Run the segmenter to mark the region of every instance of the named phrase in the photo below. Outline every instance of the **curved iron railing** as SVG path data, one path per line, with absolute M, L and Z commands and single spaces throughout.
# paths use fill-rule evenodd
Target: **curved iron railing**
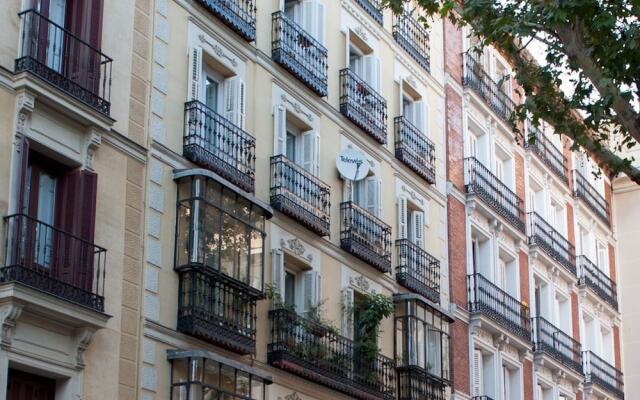
M 6 235 L 5 244 L 5 266 L 0 269 L 0 282 L 17 282 L 66 300 L 104 313 L 104 291 L 106 275 L 106 250 L 88 241 L 45 223 L 24 214 L 14 214 L 4 218 Z
M 196 0 L 223 22 L 247 41 L 254 41 L 256 38 L 256 8 L 254 0 Z
M 465 52 L 464 56 L 465 62 L 464 77 L 463 82 L 464 86 L 469 87 L 477 93 L 498 116 L 506 122 L 508 122 L 510 117 L 515 109 L 515 104 L 509 94 L 505 93 L 498 83 L 493 80 L 484 70 L 480 62 L 475 58 L 475 54 Z
M 581 344 L 555 326 L 543 317 L 532 317 L 534 328 L 533 334 L 534 338 L 534 347 L 535 351 L 547 352 L 550 356 L 555 358 L 560 362 L 568 366 L 581 374 L 583 373 L 582 366 L 582 355 Z
M 377 23 L 381 25 L 383 24 L 382 5 L 380 0 L 355 0 L 355 2 L 361 6 Z
M 617 290 L 617 285 L 604 273 L 585 255 L 582 255 L 577 258 L 579 285 L 585 285 L 591 288 L 599 297 L 617 310 L 618 309 Z
M 387 107 L 386 100 L 381 96 L 370 86 L 350 69 L 347 68 L 340 71 L 340 112 L 355 124 L 381 144 L 385 144 L 387 140 L 386 126 L 387 124 Z
M 529 220 L 529 244 L 539 246 L 542 250 L 559 263 L 575 276 L 576 274 L 576 259 L 574 246 L 563 236 L 549 224 L 536 212 L 528 212 Z
M 578 170 L 574 169 L 573 171 L 574 183 L 574 196 L 583 199 L 588 207 L 606 224 L 610 224 L 609 208 L 609 204 L 606 200 L 587 180 Z
M 255 138 L 199 101 L 195 100 L 185 103 L 185 128 L 183 146 L 183 152 L 184 156 L 195 163 L 211 170 L 248 192 L 254 192 L 255 170 Z
M 590 351 L 583 351 L 583 358 L 585 378 L 585 382 L 595 384 L 616 395 L 617 398 L 624 399 L 624 386 L 623 373 L 612 365 L 596 355 L 596 354 Z
M 440 302 L 440 263 L 437 259 L 421 248 L 407 239 L 401 239 L 396 241 L 397 258 L 396 275 L 396 280 L 402 285 L 436 303 Z
M 467 193 L 476 195 L 480 198 L 520 231 L 525 232 L 525 221 L 523 201 L 484 165 L 476 158 L 465 158 L 466 184 L 466 189 Z
M 31 9 L 18 13 L 22 20 L 22 28 L 21 32 L 19 58 L 15 60 L 15 72 L 29 71 L 49 83 L 106 115 L 110 115 L 110 91 L 111 85 L 112 59 L 74 34 L 35 11 Z
M 327 82 L 328 65 L 327 60 L 327 49 L 301 27 L 286 16 L 281 10 L 272 14 L 272 58 L 299 79 L 320 96 L 328 96 Z
M 352 254 L 375 267 L 382 272 L 390 272 L 391 268 L 391 227 L 354 202 L 342 202 L 340 206 L 341 212 L 341 247 Z
M 414 126 L 403 116 L 399 116 L 394 119 L 395 136 L 395 156 L 429 183 L 434 185 L 435 181 L 436 156 L 434 143 L 425 136 L 419 129 Z
M 426 70 L 430 72 L 430 55 L 429 34 L 425 28 L 415 19 L 410 14 L 394 15 L 393 36 L 397 43 L 421 66 Z
M 395 399 L 395 363 L 392 359 L 379 354 L 371 361 L 361 355 L 357 343 L 336 333 L 326 327 L 286 309 L 276 309 L 269 312 L 271 323 L 271 341 L 268 345 L 268 362 L 272 365 L 289 371 L 357 398 L 367 400 L 383 399 L 388 400 Z
M 559 149 L 537 128 L 530 125 L 528 128 L 529 133 L 524 147 L 530 149 L 539 157 L 542 162 L 550 168 L 553 173 L 566 183 L 568 183 L 568 167 L 567 160 L 560 149 Z
M 530 324 L 529 307 L 510 295 L 477 272 L 476 274 L 468 275 L 468 285 L 469 311 L 482 313 L 511 332 L 525 340 L 531 341 L 531 328 Z
M 328 236 L 330 232 L 330 186 L 323 182 L 312 174 L 283 155 L 271 157 L 271 190 L 270 199 L 273 207 L 288 215 L 322 236 Z

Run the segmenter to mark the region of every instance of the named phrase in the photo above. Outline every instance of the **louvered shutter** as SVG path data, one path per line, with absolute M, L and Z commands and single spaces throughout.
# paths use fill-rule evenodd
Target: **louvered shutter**
M 354 290 L 348 287 L 343 289 L 342 293 L 344 306 L 342 318 L 342 335 L 348 338 L 353 339 L 353 316 L 354 294 Z
M 225 118 L 227 119 L 237 126 L 243 129 L 244 127 L 246 86 L 243 80 L 238 75 L 225 80 L 224 89 Z
M 482 364 L 482 353 L 478 350 L 473 350 L 472 371 L 472 396 L 482 396 L 484 391 L 483 385 Z
M 424 246 L 424 222 L 425 224 L 424 216 L 424 212 L 420 211 L 415 211 L 411 213 L 411 228 L 413 232 L 412 238 L 411 238 L 413 242 L 421 248 L 425 247 Z
M 379 58 L 373 55 L 372 56 L 372 62 L 371 60 L 372 68 L 372 82 L 373 82 L 372 86 L 376 92 L 380 93 L 380 83 L 381 71 L 380 62 Z
M 318 292 L 319 286 L 320 274 L 316 271 L 309 271 L 304 273 L 303 278 L 303 300 L 302 309 L 305 313 L 309 311 L 311 307 L 317 305 L 319 301 L 320 297 L 320 293 Z
M 405 196 L 400 196 L 397 203 L 398 207 L 398 239 L 405 239 L 408 237 L 407 226 L 407 200 Z
M 304 169 L 312 174 L 315 174 L 315 152 L 314 148 L 315 142 L 315 131 L 308 131 L 303 133 L 301 138 L 302 144 L 302 148 L 300 160 L 301 165 Z
M 302 0 L 300 5 L 301 13 L 301 18 L 298 23 L 304 30 L 308 34 L 315 37 L 315 16 L 316 0 Z
M 597 253 L 598 268 L 607 276 L 609 276 L 608 259 L 607 245 L 606 247 L 602 242 L 598 242 L 597 246 L 597 250 L 598 254 Z
M 274 155 L 278 155 L 285 154 L 286 148 L 286 109 L 283 104 L 279 104 L 274 107 Z
M 271 253 L 271 274 L 272 278 L 271 283 L 274 289 L 279 293 L 281 301 L 284 302 L 285 275 L 284 264 L 284 254 L 282 250 L 278 249 L 274 249 Z
M 421 133 L 426 134 L 425 115 L 425 103 L 422 101 L 417 101 L 413 103 L 414 123 L 415 127 L 419 129 Z
M 365 178 L 365 192 L 364 207 L 370 212 L 374 215 L 379 216 L 379 186 L 378 181 L 374 175 L 374 177 Z
M 189 76 L 188 97 L 188 101 L 195 100 L 200 100 L 201 81 L 202 71 L 202 49 L 199 47 L 189 47 Z
M 317 0 L 316 9 L 317 9 L 316 16 L 316 30 L 315 32 L 316 38 L 323 46 L 325 43 L 325 6 L 323 2 Z
M 404 116 L 404 95 L 403 84 L 404 80 L 402 79 L 400 79 L 399 84 L 399 114 L 400 116 Z

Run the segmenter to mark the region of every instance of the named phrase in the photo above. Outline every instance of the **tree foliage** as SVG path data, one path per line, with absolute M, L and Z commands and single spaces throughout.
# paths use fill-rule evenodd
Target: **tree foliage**
M 515 78 L 522 87 L 526 100 L 517 107 L 510 121 L 518 134 L 516 122 L 529 117 L 536 126 L 541 119 L 553 126 L 556 133 L 570 137 L 573 141 L 573 150 L 584 150 L 611 176 L 624 172 L 633 181 L 640 184 L 640 171 L 631 164 L 634 160 L 624 157 L 622 152 L 640 143 L 640 114 L 638 110 L 640 83 L 640 2 L 633 0 L 534 0 L 525 1 L 505 0 L 469 0 L 462 2 L 454 0 L 416 0 L 425 15 L 420 18 L 427 26 L 433 17 L 447 18 L 459 26 L 468 26 L 481 38 L 480 47 L 491 44 L 508 59 L 513 67 Z M 546 46 L 546 65 L 540 65 L 529 55 L 530 44 L 538 41 Z M 397 14 L 402 13 L 404 0 L 383 0 L 383 5 L 390 8 Z M 569 94 L 560 90 L 570 85 Z

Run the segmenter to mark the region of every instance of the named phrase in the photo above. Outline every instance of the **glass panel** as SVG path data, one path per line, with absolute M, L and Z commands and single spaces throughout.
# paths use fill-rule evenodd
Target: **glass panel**
M 229 393 L 235 393 L 235 369 L 226 365 L 222 365 L 221 372 L 221 389 Z
M 176 251 L 176 260 L 177 266 L 182 266 L 188 264 L 189 260 L 189 235 L 190 233 L 189 228 L 191 213 L 190 205 L 187 201 L 178 206 L 177 236 Z
M 204 253 L 204 261 L 207 266 L 218 269 L 219 261 L 220 222 L 221 214 L 217 209 L 208 205 L 205 207 L 204 214 L 203 229 L 204 231 L 202 244 Z
M 217 361 L 211 360 L 205 360 L 204 380 L 204 384 L 219 387 L 220 383 L 220 365 Z
M 251 268 L 250 272 L 251 286 L 260 290 L 263 290 L 263 274 L 264 240 L 261 232 L 255 230 L 251 230 L 251 241 L 250 258 Z
M 250 385 L 249 374 L 245 372 L 237 370 L 236 382 L 236 395 L 249 396 L 251 391 Z
M 218 104 L 219 84 L 211 77 L 207 76 L 205 82 L 205 103 L 208 107 L 218 113 Z
M 223 215 L 223 222 L 221 244 L 221 266 L 220 270 L 224 273 L 230 276 L 233 276 L 233 272 L 236 264 L 236 221 L 228 215 Z
M 441 339 L 441 333 L 438 331 L 430 329 L 428 332 L 428 359 L 427 370 L 433 375 L 440 377 L 442 376 L 442 367 L 441 363 L 442 355 L 440 337 Z
M 189 377 L 190 380 L 196 382 L 203 382 L 203 359 L 201 358 L 192 358 L 191 361 Z
M 265 396 L 264 395 L 264 386 L 263 382 L 260 378 L 254 377 L 252 377 L 251 382 L 251 396 L 253 400 L 264 400 Z
M 406 365 L 405 355 L 404 348 L 404 333 L 406 332 L 405 323 L 405 318 L 396 318 L 396 338 L 395 336 L 396 343 L 396 358 L 398 362 L 398 365 L 402 366 Z M 396 306 L 396 311 L 398 308 Z
M 172 400 L 188 400 L 187 389 L 188 389 L 188 385 L 186 384 L 183 384 L 179 385 L 173 386 L 172 393 Z
M 189 178 L 183 178 L 179 181 L 178 186 L 178 200 L 180 201 L 191 198 L 191 186 L 192 180 Z
M 173 384 L 186 381 L 188 376 L 187 369 L 187 363 L 188 359 L 177 359 L 172 361 L 172 366 Z
M 222 189 L 220 185 L 216 182 L 210 179 L 207 181 L 206 196 L 206 200 L 208 203 L 216 206 L 220 206 L 221 193 Z
M 420 321 L 415 321 L 416 325 L 417 354 L 417 365 L 424 368 L 428 370 L 428 365 L 425 364 L 426 350 L 425 342 L 426 340 L 425 324 Z

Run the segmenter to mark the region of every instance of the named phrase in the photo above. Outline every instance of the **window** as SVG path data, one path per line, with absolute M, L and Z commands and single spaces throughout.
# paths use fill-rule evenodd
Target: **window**
M 550 289 L 549 285 L 545 282 L 536 277 L 534 278 L 535 284 L 535 288 L 534 292 L 535 298 L 535 315 L 550 320 L 551 318 L 551 312 L 549 304 L 549 293 Z
M 279 104 L 275 106 L 274 117 L 274 154 L 277 155 L 283 154 L 289 160 L 300 166 L 313 175 L 318 176 L 319 170 L 320 136 L 318 130 L 304 123 L 292 113 L 288 111 L 284 104 Z
M 7 389 L 7 400 L 55 400 L 56 382 L 54 379 L 47 378 L 40 376 L 9 368 L 8 372 Z
M 530 211 L 538 213 L 541 217 L 545 215 L 545 194 L 542 186 L 535 181 L 536 180 L 531 179 L 530 182 L 529 203 L 529 207 Z
M 278 249 L 272 251 L 272 284 L 275 290 L 279 293 L 284 306 L 295 309 L 298 313 L 305 313 L 309 312 L 311 308 L 321 303 L 321 276 L 318 271 L 312 270 L 310 266 L 296 256 Z
M 469 150 L 469 157 L 473 157 L 477 159 L 485 166 L 489 168 L 491 165 L 489 161 L 489 137 L 481 128 L 477 127 L 473 121 L 469 120 L 468 142 Z
M 325 8 L 323 2 L 316 0 L 284 0 L 284 11 L 286 16 L 300 26 L 309 34 L 322 44 L 325 44 Z
M 507 96 L 511 97 L 511 84 L 509 76 L 509 72 L 506 66 L 500 62 L 501 61 L 496 60 L 495 76 L 494 77 L 496 82 L 498 82 L 501 89 Z
M 404 117 L 404 119 L 420 131 L 421 133 L 426 134 L 426 110 L 425 103 L 415 89 L 402 80 L 399 86 L 400 88 L 400 115 Z
M 552 200 L 549 214 L 549 224 L 558 232 L 562 235 L 566 235 L 566 220 L 564 206 L 560 203 Z
M 605 274 L 605 276 L 609 276 L 610 272 L 609 269 L 608 250 L 608 246 L 604 242 L 597 240 L 597 263 L 599 270 Z
M 611 330 L 607 328 L 603 327 L 601 330 L 602 340 L 602 350 L 601 354 L 603 359 L 609 363 L 613 365 L 615 363 L 614 359 L 613 344 L 613 338 Z
M 494 173 L 499 181 L 503 182 L 508 188 L 513 189 L 514 187 L 514 165 L 513 160 L 510 155 L 506 152 L 499 148 L 496 148 L 495 163 L 495 169 Z
M 571 304 L 568 298 L 556 292 L 556 326 L 560 328 L 563 332 L 570 336 L 573 336 L 572 328 Z
M 405 196 L 400 196 L 398 199 L 398 239 L 407 239 L 421 248 L 424 248 L 424 242 L 425 214 L 423 210 L 419 208 L 412 202 L 408 201 Z
M 536 400 L 554 400 L 553 395 L 553 388 L 551 387 L 544 387 L 538 383 L 537 387 L 537 391 Z M 562 397 L 561 395 L 560 397 L 561 400 L 567 400 Z
M 473 349 L 472 372 L 472 396 L 486 396 L 496 399 L 495 381 L 496 377 L 494 364 L 495 360 L 494 354 L 485 353 L 478 349 Z
M 518 298 L 518 284 L 519 280 L 518 277 L 517 264 L 516 260 L 505 254 L 501 254 L 498 258 L 498 263 L 495 283 L 503 290 L 513 297 Z
M 356 36 L 350 33 L 349 53 L 349 63 L 348 68 L 353 71 L 356 75 L 370 86 L 374 91 L 379 92 L 380 88 L 380 60 L 366 44 Z
M 379 217 L 381 214 L 381 181 L 373 174 L 369 174 L 371 175 L 361 181 L 352 182 L 351 186 L 352 192 L 352 200 L 362 208 L 366 209 L 368 211 L 373 215 Z
M 520 389 L 520 381 L 519 370 L 503 364 L 502 371 L 502 377 L 503 389 L 502 387 L 503 400 L 517 400 L 522 398 L 522 393 Z
M 472 251 L 473 273 L 479 273 L 489 280 L 493 278 L 490 250 L 490 242 L 488 239 L 474 235 L 472 238 Z

